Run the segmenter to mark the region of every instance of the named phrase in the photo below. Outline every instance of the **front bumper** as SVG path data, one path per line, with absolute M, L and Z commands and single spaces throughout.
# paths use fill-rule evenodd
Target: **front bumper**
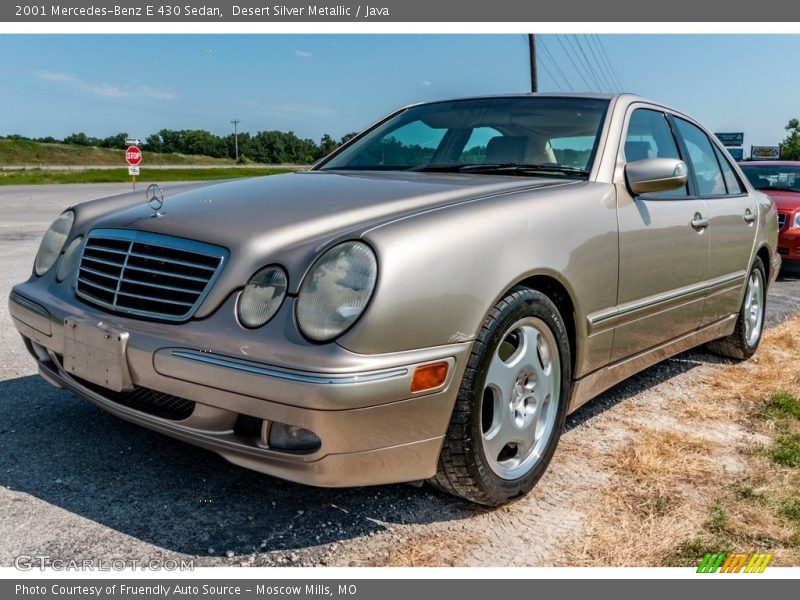
M 788 262 L 800 261 L 800 229 L 796 228 L 789 228 L 779 233 L 778 247 L 778 251 L 783 261 Z
M 471 344 L 467 343 L 375 356 L 356 355 L 335 344 L 316 345 L 290 337 L 292 308 L 288 300 L 264 331 L 243 330 L 233 316 L 234 296 L 208 318 L 181 324 L 154 323 L 108 314 L 76 299 L 64 286 L 33 279 L 14 288 L 8 305 L 12 319 L 38 364 L 41 375 L 52 384 L 67 389 L 119 417 L 216 452 L 232 463 L 299 483 L 330 487 L 372 485 L 424 479 L 433 476 Z M 137 389 L 150 390 L 188 402 L 191 414 L 168 418 L 120 401 L 117 394 L 69 374 L 64 368 L 65 320 L 75 318 L 100 322 L 129 334 L 124 359 L 129 382 Z M 317 450 L 305 454 L 269 448 L 269 428 L 272 423 L 294 425 L 314 432 L 322 442 Z M 429 392 L 411 393 L 410 385 L 415 366 L 443 360 L 451 365 L 444 385 Z M 250 427 L 239 427 L 248 418 Z

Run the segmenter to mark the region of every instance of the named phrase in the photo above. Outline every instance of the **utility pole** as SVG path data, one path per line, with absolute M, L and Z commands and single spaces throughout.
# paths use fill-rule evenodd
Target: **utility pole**
M 528 34 L 529 55 L 530 65 L 531 91 L 533 93 L 538 92 L 538 81 L 536 55 L 536 43 L 534 34 Z
M 238 135 L 237 126 L 240 121 L 241 120 L 233 120 L 230 122 L 234 125 L 235 147 L 235 158 L 238 163 L 239 156 L 238 143 Z

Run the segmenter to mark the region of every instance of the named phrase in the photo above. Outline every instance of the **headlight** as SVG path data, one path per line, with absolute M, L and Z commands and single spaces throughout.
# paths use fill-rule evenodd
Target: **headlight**
M 247 283 L 239 298 L 237 306 L 238 318 L 243 325 L 250 328 L 260 327 L 268 322 L 278 310 L 286 294 L 288 280 L 286 275 L 280 267 L 274 266 L 268 266 L 255 273 Z
M 59 262 L 56 274 L 57 281 L 61 282 L 69 276 L 75 269 L 80 257 L 80 251 L 82 244 L 83 238 L 80 236 L 74 239 L 69 245 L 65 251 Z
M 795 213 L 793 227 L 796 228 L 800 228 L 800 211 L 799 211 Z
M 56 219 L 44 235 L 35 259 L 34 270 L 37 276 L 45 274 L 53 265 L 57 259 L 63 247 L 74 221 L 74 211 L 66 211 Z
M 304 280 L 298 296 L 296 314 L 299 327 L 303 334 L 316 341 L 326 341 L 337 337 L 351 326 L 362 314 L 373 293 L 377 277 L 377 260 L 371 248 L 362 242 L 350 241 L 339 245 L 329 250 L 314 264 Z

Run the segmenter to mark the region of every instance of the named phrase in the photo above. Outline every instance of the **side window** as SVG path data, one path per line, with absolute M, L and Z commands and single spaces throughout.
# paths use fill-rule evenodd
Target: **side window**
M 677 117 L 675 121 L 679 135 L 683 140 L 688 152 L 689 163 L 694 172 L 699 196 L 726 195 L 726 187 L 717 157 L 712 144 L 705 133 L 694 125 Z
M 377 164 L 382 166 L 391 167 L 413 166 L 430 162 L 433 157 L 447 130 L 446 128 L 433 128 L 418 120 L 403 125 L 373 143 L 368 149 L 359 156 L 359 160 L 353 163 L 355 167 L 361 164 Z
M 681 159 L 679 151 L 671 129 L 664 113 L 648 109 L 637 109 L 631 114 L 625 139 L 624 154 L 627 162 L 632 162 L 649 158 L 668 158 Z M 656 194 L 645 194 L 644 197 L 679 197 L 688 195 L 687 186 L 682 188 Z
M 714 146 L 714 150 L 719 163 L 721 167 L 725 183 L 729 194 L 739 194 L 744 193 L 740 182 L 729 162 L 722 152 L 715 144 Z

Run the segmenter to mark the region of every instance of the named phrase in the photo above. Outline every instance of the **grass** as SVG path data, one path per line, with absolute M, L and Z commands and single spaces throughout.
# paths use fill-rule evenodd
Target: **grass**
M 779 437 L 775 446 L 768 451 L 768 455 L 773 463 L 787 467 L 794 468 L 800 467 L 800 435 L 796 434 L 784 434 Z
M 67 184 L 90 183 L 122 183 L 132 181 L 126 168 L 114 169 L 71 171 L 29 170 L 15 171 L 0 171 L 0 185 Z M 141 173 L 136 180 L 143 183 L 156 182 L 197 181 L 206 180 L 229 179 L 286 173 L 296 171 L 291 168 L 244 168 L 240 167 L 220 168 L 182 168 L 150 169 L 142 168 Z
M 735 483 L 732 487 L 732 491 L 738 500 L 744 500 L 762 503 L 766 501 L 766 496 L 762 490 L 758 490 L 748 485 L 743 485 L 739 483 Z
M 795 333 L 800 327 L 800 317 L 795 317 L 766 332 L 758 353 L 750 361 L 709 367 L 700 384 L 689 394 L 668 401 L 660 408 L 640 407 L 653 412 L 635 415 L 628 428 L 634 434 L 624 447 L 609 458 L 605 466 L 615 477 L 601 490 L 588 522 L 583 564 L 610 566 L 696 566 L 706 552 L 732 551 L 743 552 L 769 551 L 775 554 L 774 565 L 800 565 L 800 376 L 793 365 L 800 364 L 800 340 Z
M 728 517 L 725 508 L 720 500 L 718 500 L 713 504 L 711 517 L 706 526 L 709 531 L 716 532 L 720 532 L 724 531 L 728 523 Z
M 784 501 L 781 510 L 781 515 L 786 519 L 796 524 L 800 529 L 800 498 L 789 498 Z
M 0 167 L 18 165 L 110 166 L 124 165 L 124 150 L 51 143 L 43 143 L 27 140 L 0 139 Z M 233 165 L 235 161 L 228 159 L 220 159 L 204 156 L 165 153 L 145 152 L 145 163 L 151 165 Z
M 800 419 L 800 398 L 786 392 L 780 392 L 773 395 L 765 405 L 762 411 L 762 417 L 772 420 L 776 420 L 788 418 Z

